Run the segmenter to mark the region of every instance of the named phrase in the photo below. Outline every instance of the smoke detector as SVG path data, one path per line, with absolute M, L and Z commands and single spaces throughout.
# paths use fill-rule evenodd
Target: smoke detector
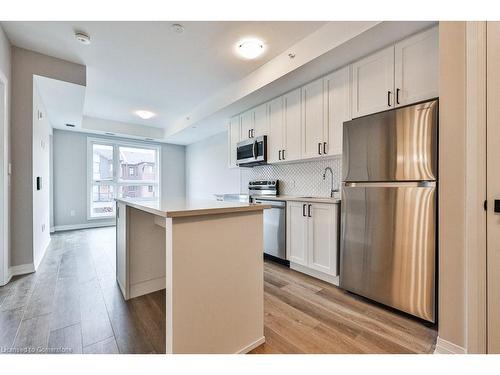
M 85 45 L 89 45 L 91 43 L 90 36 L 87 34 L 83 32 L 75 32 L 75 38 L 80 42 Z

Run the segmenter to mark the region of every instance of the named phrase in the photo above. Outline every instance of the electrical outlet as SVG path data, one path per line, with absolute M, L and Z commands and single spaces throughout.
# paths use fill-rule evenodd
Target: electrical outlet
M 73 209 L 71 210 L 70 211 L 70 216 L 74 217 L 76 215 L 76 211 Z

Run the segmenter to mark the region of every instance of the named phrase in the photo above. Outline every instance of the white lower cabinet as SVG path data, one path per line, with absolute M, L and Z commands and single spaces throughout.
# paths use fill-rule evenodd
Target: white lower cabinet
M 338 254 L 339 250 L 338 246 L 339 242 L 338 214 L 339 204 L 298 202 L 287 202 L 287 258 L 290 262 L 290 267 L 310 275 L 338 285 Z

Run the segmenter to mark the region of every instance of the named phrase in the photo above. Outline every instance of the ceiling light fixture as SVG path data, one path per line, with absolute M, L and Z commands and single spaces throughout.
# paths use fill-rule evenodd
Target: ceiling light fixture
M 155 113 L 152 112 L 147 110 L 138 110 L 134 112 L 136 115 L 143 119 L 149 119 L 155 116 Z
M 80 31 L 76 32 L 75 33 L 75 38 L 80 42 L 85 45 L 89 45 L 91 43 L 90 36 L 87 34 L 83 32 L 78 32 Z
M 236 50 L 239 55 L 246 59 L 255 59 L 263 53 L 265 49 L 264 43 L 260 40 L 255 38 L 248 38 L 240 41 L 236 44 Z

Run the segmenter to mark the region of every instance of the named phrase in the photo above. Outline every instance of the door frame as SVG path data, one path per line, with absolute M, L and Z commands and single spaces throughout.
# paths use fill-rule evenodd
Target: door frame
M 8 129 L 9 111 L 9 103 L 8 99 L 9 87 L 9 83 L 7 77 L 0 70 L 0 88 L 3 92 L 0 95 L 2 102 L 0 105 L 4 109 L 0 111 L 0 148 L 1 152 L 0 159 L 0 246 L 0 286 L 5 285 L 9 279 L 9 269 L 8 265 L 9 259 L 9 207 L 8 170 L 9 166 L 8 159 L 9 133 Z

